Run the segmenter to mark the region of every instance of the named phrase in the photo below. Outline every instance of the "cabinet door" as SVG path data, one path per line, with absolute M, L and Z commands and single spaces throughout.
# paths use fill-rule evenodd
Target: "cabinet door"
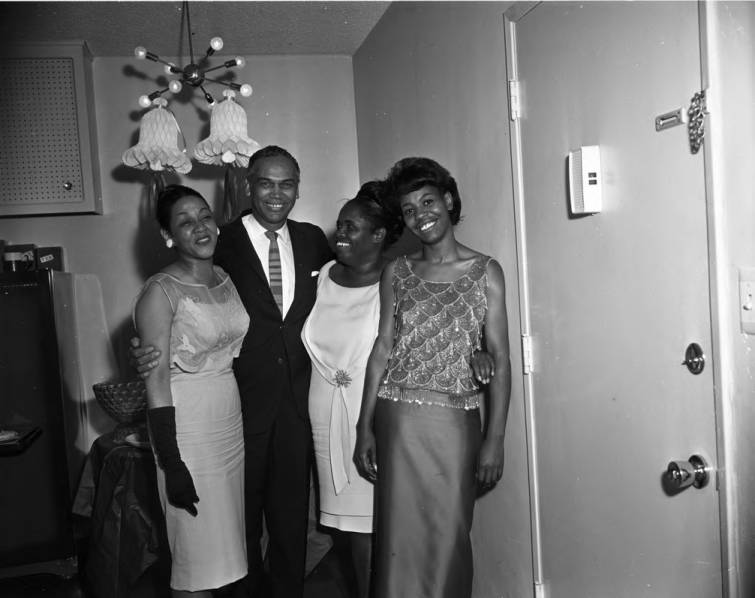
M 8 47 L 0 60 L 0 110 L 3 116 L 0 120 L 0 181 L 0 216 L 78 213 L 102 213 L 96 145 L 96 135 L 91 77 L 91 58 L 83 41 L 64 44 L 21 44 Z

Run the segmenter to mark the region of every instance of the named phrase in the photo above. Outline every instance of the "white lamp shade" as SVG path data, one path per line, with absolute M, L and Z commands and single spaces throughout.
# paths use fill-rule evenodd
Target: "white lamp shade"
M 225 100 L 213 106 L 210 124 L 210 134 L 208 138 L 201 141 L 194 147 L 194 156 L 200 163 L 217 165 L 232 164 L 246 168 L 252 154 L 260 148 L 260 144 L 247 136 L 247 117 L 243 108 L 234 99 L 235 93 L 230 90 L 224 90 Z
M 138 143 L 124 152 L 122 158 L 123 163 L 128 166 L 139 169 L 148 169 L 154 171 L 172 170 L 182 174 L 189 173 L 193 165 L 184 150 L 179 149 L 178 142 L 181 137 L 180 131 L 175 118 L 172 113 L 163 107 L 168 103 L 162 98 L 158 98 L 154 101 L 155 107 L 142 116 Z

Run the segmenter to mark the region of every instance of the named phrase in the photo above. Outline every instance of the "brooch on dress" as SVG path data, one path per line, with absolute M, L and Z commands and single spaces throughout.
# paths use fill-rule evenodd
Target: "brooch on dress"
M 352 381 L 352 380 L 347 371 L 339 369 L 335 372 L 334 381 L 337 387 L 348 387 Z

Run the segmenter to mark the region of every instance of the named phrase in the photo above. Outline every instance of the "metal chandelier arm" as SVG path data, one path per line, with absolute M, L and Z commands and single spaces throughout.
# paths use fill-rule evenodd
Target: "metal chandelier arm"
M 223 68 L 227 68 L 225 69 L 232 68 L 238 66 L 244 66 L 241 64 L 239 64 L 239 58 L 234 58 L 223 63 L 210 68 L 204 70 L 204 74 Z M 211 80 L 209 78 L 205 77 L 207 80 Z
M 142 46 L 137 46 L 134 51 L 136 58 L 142 60 L 144 59 L 160 63 L 166 66 L 171 67 L 171 69 L 176 68 L 175 65 L 164 60 L 157 55 L 149 51 Z

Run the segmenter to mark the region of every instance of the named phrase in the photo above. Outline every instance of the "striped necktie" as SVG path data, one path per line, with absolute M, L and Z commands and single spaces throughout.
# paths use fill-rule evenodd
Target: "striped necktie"
M 283 315 L 283 298 L 282 275 L 281 263 L 279 249 L 277 241 L 277 233 L 273 231 L 266 231 L 265 234 L 270 240 L 268 259 L 269 259 L 269 282 L 271 291 L 281 313 Z

